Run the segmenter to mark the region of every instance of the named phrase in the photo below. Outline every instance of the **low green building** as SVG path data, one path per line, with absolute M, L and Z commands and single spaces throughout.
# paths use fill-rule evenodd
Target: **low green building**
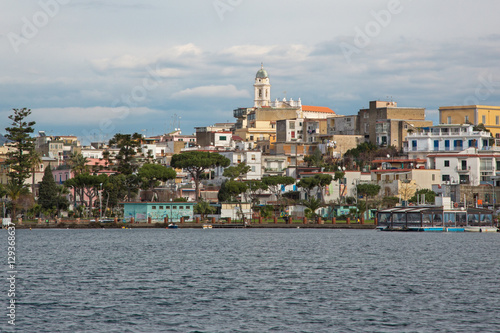
M 124 202 L 124 222 L 130 222 L 132 217 L 137 222 L 147 222 L 150 216 L 152 222 L 163 222 L 165 217 L 170 222 L 180 222 L 181 217 L 184 217 L 185 221 L 192 220 L 193 218 L 193 211 L 195 203 L 181 202 Z

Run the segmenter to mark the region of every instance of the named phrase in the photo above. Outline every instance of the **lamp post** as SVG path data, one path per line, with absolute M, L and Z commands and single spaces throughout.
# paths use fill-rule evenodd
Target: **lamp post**
M 99 198 L 100 202 L 99 217 L 100 215 L 99 221 L 102 221 L 102 187 L 103 183 L 100 183 L 100 187 Z

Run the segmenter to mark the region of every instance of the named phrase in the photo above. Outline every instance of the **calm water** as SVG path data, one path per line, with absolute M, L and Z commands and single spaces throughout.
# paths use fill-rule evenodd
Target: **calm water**
M 500 271 L 499 254 L 500 234 L 447 233 L 387 233 L 372 231 L 326 230 L 254 230 L 248 229 L 226 230 L 17 230 L 18 274 L 17 289 L 18 301 L 16 331 L 8 325 L 4 309 L 0 317 L 1 332 L 322 332 L 500 332 Z M 7 287 L 3 287 L 0 296 L 3 310 L 7 302 Z M 0 235 L 2 250 L 6 253 L 6 230 L 1 230 Z

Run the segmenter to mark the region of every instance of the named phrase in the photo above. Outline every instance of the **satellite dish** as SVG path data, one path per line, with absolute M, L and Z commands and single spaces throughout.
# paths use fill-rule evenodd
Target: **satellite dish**
M 387 158 L 390 158 L 391 157 L 390 154 L 387 154 Z

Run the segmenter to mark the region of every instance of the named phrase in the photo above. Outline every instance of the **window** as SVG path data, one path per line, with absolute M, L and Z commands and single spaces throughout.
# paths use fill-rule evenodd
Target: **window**
M 450 175 L 442 175 L 442 180 L 443 182 L 447 182 L 450 181 Z
M 432 181 L 435 181 L 435 176 L 437 175 L 433 174 L 432 175 Z
M 445 160 L 444 163 L 444 167 L 449 167 L 450 165 L 450 164 L 449 160 Z
M 254 161 L 256 160 L 255 154 L 251 154 L 251 160 Z
M 495 122 L 497 126 L 498 125 L 500 124 L 500 116 L 496 116 L 495 118 Z
M 434 140 L 434 151 L 438 151 L 439 149 L 439 140 Z
M 179 209 L 184 209 L 184 206 L 179 206 Z
M 172 209 L 177 209 L 179 207 L 177 206 L 172 206 Z
M 289 124 L 290 129 L 295 129 L 295 124 L 292 120 Z
M 159 209 L 164 209 L 164 206 L 159 206 Z
M 255 166 L 251 166 L 251 171 L 254 172 L 255 172 Z
M 455 150 L 460 149 L 461 149 L 463 145 L 462 140 L 454 140 L 454 146 Z
M 461 170 L 465 171 L 466 169 L 467 171 L 467 162 L 466 160 L 462 160 L 461 163 Z
M 486 116 L 484 115 L 482 115 L 482 123 L 485 124 L 486 122 Z
M 156 206 L 152 206 L 152 209 L 155 210 L 156 208 Z
M 447 123 L 449 124 L 453 123 L 451 121 L 451 116 L 448 116 L 447 119 Z
M 448 140 L 446 140 L 444 141 L 445 145 L 445 150 L 448 151 L 450 150 L 450 141 Z
M 226 141 L 227 139 L 227 137 L 225 136 L 220 136 L 219 139 L 221 141 Z

